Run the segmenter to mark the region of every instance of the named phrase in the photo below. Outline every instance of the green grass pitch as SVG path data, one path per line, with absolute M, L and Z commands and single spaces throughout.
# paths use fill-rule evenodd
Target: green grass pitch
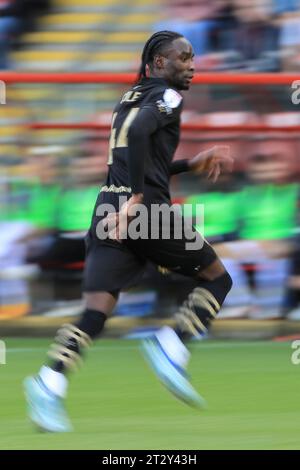
M 195 411 L 173 398 L 159 383 L 142 358 L 136 341 L 120 340 L 98 340 L 89 352 L 84 367 L 71 378 L 67 406 L 75 431 L 68 434 L 54 434 L 36 433 L 26 418 L 22 386 L 22 380 L 26 375 L 36 372 L 44 359 L 50 341 L 43 339 L 6 339 L 7 350 L 6 365 L 0 365 L 0 449 L 143 449 L 147 450 L 198 449 L 300 449 L 300 365 L 296 366 L 291 363 L 291 343 L 258 342 L 208 341 L 191 344 L 192 358 L 189 370 L 195 387 L 208 401 L 207 411 Z

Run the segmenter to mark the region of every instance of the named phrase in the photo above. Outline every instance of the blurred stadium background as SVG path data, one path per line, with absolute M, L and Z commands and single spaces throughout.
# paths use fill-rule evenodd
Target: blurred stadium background
M 223 339 L 220 343 L 211 341 L 195 346 L 200 365 L 194 368 L 197 381 L 212 398 L 214 406 L 213 416 L 203 417 L 200 447 L 249 448 L 275 448 L 296 446 L 291 419 L 295 410 L 296 396 L 286 390 L 299 385 L 290 362 L 290 347 L 275 343 L 231 343 L 233 339 L 292 339 L 300 336 L 299 134 L 300 115 L 297 105 L 292 103 L 292 82 L 297 79 L 300 65 L 300 2 L 296 0 L 126 0 L 0 0 L 0 78 L 5 84 L 5 103 L 0 103 L 0 338 L 6 340 L 14 359 L 19 354 L 14 370 L 4 366 L 0 371 L 7 380 L 2 396 L 11 403 L 4 414 L 21 436 L 24 430 L 21 424 L 22 398 L 13 394 L 24 371 L 38 365 L 47 342 L 33 337 L 51 336 L 62 322 L 71 320 L 82 311 L 81 288 L 85 235 L 97 193 L 105 178 L 109 127 L 113 108 L 120 95 L 134 79 L 144 42 L 157 29 L 169 29 L 181 32 L 191 41 L 195 50 L 197 75 L 191 89 L 185 96 L 182 137 L 176 158 L 191 157 L 202 149 L 217 143 L 228 143 L 236 160 L 233 174 L 223 176 L 214 186 L 202 178 L 187 174 L 172 178 L 173 202 L 205 205 L 205 236 L 216 248 L 233 278 L 234 286 L 208 340 Z M 120 378 L 129 389 L 130 380 L 139 387 L 134 373 L 143 375 L 139 360 L 120 338 L 135 338 L 163 323 L 172 322 L 171 316 L 191 289 L 190 283 L 175 275 L 159 272 L 150 265 L 141 286 L 122 295 L 113 319 L 108 322 L 105 335 L 118 339 L 106 346 L 113 355 L 124 349 L 123 361 L 132 371 Z M 180 423 L 176 432 L 176 404 L 168 404 L 168 398 L 152 398 L 150 388 L 154 385 L 145 373 L 145 403 L 141 400 L 140 411 L 149 399 L 151 412 L 167 409 L 167 423 L 174 425 L 174 440 L 142 440 L 138 446 L 197 448 L 197 441 L 180 440 Z M 16 439 L 14 445 L 8 434 L 2 448 L 43 447 L 42 441 Z M 119 404 L 114 411 L 115 420 L 109 424 L 110 412 L 97 409 L 111 431 L 123 414 Z M 106 364 L 104 370 L 108 401 L 115 377 Z M 97 347 L 85 374 L 88 382 L 96 373 Z M 196 430 L 196 418 L 181 408 L 183 423 Z M 235 430 L 231 437 L 223 438 L 227 413 Z M 270 433 L 279 417 L 284 425 L 276 438 Z M 128 448 L 136 442 L 135 434 L 130 442 L 115 443 L 115 448 Z M 217 394 L 214 387 L 233 396 L 237 404 Z M 246 365 L 234 363 L 236 352 L 245 358 Z M 76 400 L 84 405 L 78 380 Z M 214 371 L 200 372 L 207 360 Z M 44 445 L 54 448 L 58 443 L 54 437 Z M 135 409 L 129 392 L 127 411 Z M 219 437 L 213 442 L 214 426 L 219 428 Z M 89 432 L 100 432 L 95 421 Z M 86 405 L 78 420 L 89 414 Z M 91 439 L 90 447 L 97 448 L 97 440 Z M 108 437 L 101 445 L 113 445 Z M 272 357 L 281 365 L 277 372 Z M 252 396 L 259 391 L 262 402 Z M 277 395 L 269 402 L 270 390 Z M 264 428 L 263 417 L 268 421 L 270 427 Z M 82 386 L 82 396 L 89 391 Z M 139 427 L 139 420 L 129 422 Z M 219 360 L 227 355 L 229 362 Z M 12 340 L 16 336 L 29 339 Z M 170 432 L 162 426 L 162 434 Z

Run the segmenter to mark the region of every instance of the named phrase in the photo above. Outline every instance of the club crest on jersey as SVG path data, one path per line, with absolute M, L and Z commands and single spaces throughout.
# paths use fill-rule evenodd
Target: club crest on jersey
M 162 100 L 158 100 L 157 103 L 158 108 L 161 113 L 165 113 L 168 115 L 172 114 L 173 109 L 178 107 L 182 100 L 182 96 L 174 90 L 172 89 L 166 89 L 164 93 L 163 98 Z
M 166 105 L 166 103 L 162 100 L 157 100 L 156 105 L 157 103 L 158 110 L 162 113 L 164 113 L 168 115 L 172 114 L 172 109 Z

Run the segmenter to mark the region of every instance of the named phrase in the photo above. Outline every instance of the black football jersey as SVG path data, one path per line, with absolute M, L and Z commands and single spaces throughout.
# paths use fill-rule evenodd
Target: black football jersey
M 169 182 L 173 157 L 179 142 L 180 130 L 180 116 L 182 108 L 182 96 L 162 78 L 144 78 L 123 95 L 120 101 L 116 106 L 113 113 L 110 139 L 108 163 L 108 173 L 106 182 L 101 191 L 103 202 L 115 202 L 117 194 L 131 194 L 132 190 L 130 183 L 129 170 L 129 158 L 140 159 L 144 159 L 144 179 L 143 183 L 144 203 L 170 202 Z M 137 129 L 141 132 L 149 128 L 150 130 L 143 144 L 143 148 L 139 147 L 138 155 L 132 154 L 135 150 L 134 141 L 127 138 L 133 123 L 138 125 Z

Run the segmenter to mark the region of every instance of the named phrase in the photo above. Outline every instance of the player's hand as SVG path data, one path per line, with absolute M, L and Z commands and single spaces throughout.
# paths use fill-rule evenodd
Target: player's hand
M 232 171 L 233 167 L 234 160 L 230 153 L 230 147 L 226 145 L 217 145 L 206 151 L 201 152 L 193 158 L 190 162 L 190 167 L 194 172 L 199 173 L 207 173 L 207 178 L 213 180 L 211 181 L 216 182 L 220 174 L 224 171 L 228 172 Z
M 128 226 L 130 222 L 135 214 L 135 210 L 134 206 L 137 204 L 141 204 L 142 200 L 142 195 L 133 195 L 128 201 L 123 204 L 120 211 L 108 214 L 108 216 L 102 220 L 103 225 L 108 227 L 108 237 L 121 243 L 122 239 L 126 238 L 128 230 Z

